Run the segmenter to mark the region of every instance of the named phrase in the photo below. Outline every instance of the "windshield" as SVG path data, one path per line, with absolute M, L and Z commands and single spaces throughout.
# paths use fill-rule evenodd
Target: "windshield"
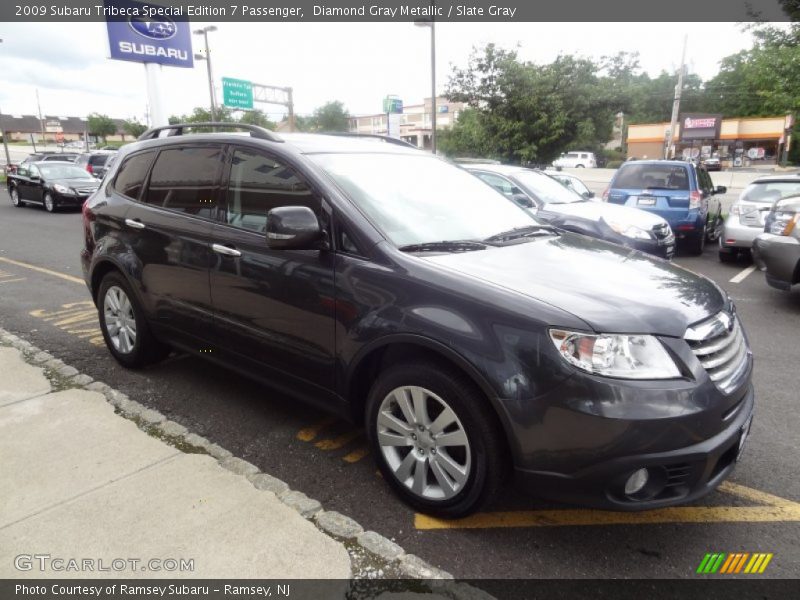
M 95 181 L 94 177 L 86 171 L 76 166 L 68 165 L 59 165 L 51 164 L 49 165 L 41 165 L 39 168 L 41 173 L 44 178 L 53 179 L 83 179 Z
M 501 232 L 538 224 L 531 215 L 471 174 L 434 157 L 420 153 L 412 155 L 396 154 L 319 154 L 308 156 L 322 167 L 352 200 L 395 245 L 402 246 L 452 240 L 481 240 Z
M 753 183 L 748 186 L 743 193 L 741 199 L 744 201 L 770 203 L 783 198 L 796 195 L 800 195 L 800 178 L 797 182 L 789 181 L 780 181 L 757 183 Z
M 562 174 L 554 174 L 546 173 L 566 187 L 580 194 L 585 194 L 590 192 L 589 190 L 583 182 L 577 178 Z
M 513 177 L 520 185 L 544 204 L 563 204 L 586 201 L 585 199 L 575 192 L 549 176 L 535 171 L 519 171 L 514 173 Z
M 628 164 L 621 167 L 613 181 L 613 188 L 630 189 L 645 189 L 652 188 L 676 190 L 689 190 L 689 178 L 687 168 L 683 166 L 659 164 Z

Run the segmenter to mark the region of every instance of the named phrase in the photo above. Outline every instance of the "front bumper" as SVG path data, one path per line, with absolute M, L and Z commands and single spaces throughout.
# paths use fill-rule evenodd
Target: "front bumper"
M 600 462 L 571 473 L 561 473 L 515 468 L 517 484 L 532 494 L 555 500 L 606 509 L 632 511 L 658 508 L 691 501 L 710 493 L 733 471 L 751 424 L 754 406 L 754 392 L 749 384 L 743 397 L 729 412 L 726 427 L 708 439 L 668 451 L 622 456 Z M 635 471 L 647 467 L 653 486 L 652 495 L 641 499 L 628 498 L 623 491 L 626 479 Z
M 83 204 L 91 194 L 73 195 L 54 192 L 53 197 L 56 206 L 81 207 Z
M 675 253 L 675 237 L 671 234 L 668 239 L 662 240 L 627 240 L 626 245 L 633 248 L 652 255 L 670 260 L 672 259 Z
M 742 224 L 738 216 L 734 215 L 730 215 L 725 221 L 720 239 L 720 246 L 723 248 L 743 248 L 748 249 L 752 247 L 754 239 L 764 230 L 763 225 L 753 227 Z
M 768 284 L 778 289 L 787 290 L 793 285 L 800 282 L 800 240 L 791 236 L 784 236 L 768 233 L 761 233 L 754 239 L 752 248 L 754 261 L 759 269 L 766 272 L 766 279 Z

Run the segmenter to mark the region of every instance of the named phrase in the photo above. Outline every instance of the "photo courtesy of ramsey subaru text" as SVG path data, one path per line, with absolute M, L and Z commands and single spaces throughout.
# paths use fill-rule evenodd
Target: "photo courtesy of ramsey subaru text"
M 487 503 L 509 475 L 534 495 L 607 509 L 642 510 L 689 502 L 710 492 L 731 474 L 742 452 L 753 416 L 752 353 L 732 299 L 710 279 L 630 248 L 554 228 L 463 169 L 397 140 L 343 135 L 276 134 L 252 125 L 218 124 L 175 124 L 145 132 L 138 142 L 123 146 L 100 187 L 84 205 L 83 269 L 109 352 L 123 365 L 136 369 L 165 358 L 173 348 L 205 357 L 363 425 L 385 482 L 417 511 L 450 518 L 466 516 Z M 704 195 L 695 208 L 694 182 L 674 192 L 646 185 L 670 222 L 672 203 L 695 212 L 691 225 L 705 236 L 704 219 L 714 220 Z

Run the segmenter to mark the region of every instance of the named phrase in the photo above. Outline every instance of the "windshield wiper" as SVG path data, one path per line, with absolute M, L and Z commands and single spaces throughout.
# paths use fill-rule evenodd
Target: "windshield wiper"
M 484 239 L 483 242 L 489 243 L 498 242 L 502 242 L 515 239 L 528 237 L 545 236 L 558 235 L 557 230 L 550 226 L 538 225 L 519 227 L 496 234 Z
M 486 245 L 480 242 L 469 240 L 447 240 L 443 241 L 428 242 L 399 246 L 399 250 L 406 252 L 426 252 L 430 251 L 461 252 L 481 250 L 486 249 Z

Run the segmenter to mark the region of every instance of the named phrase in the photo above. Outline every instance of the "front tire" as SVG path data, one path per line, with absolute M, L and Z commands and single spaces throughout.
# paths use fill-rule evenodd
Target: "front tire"
M 427 362 L 398 363 L 381 373 L 370 392 L 367 402 L 366 424 L 371 447 L 383 476 L 397 495 L 417 511 L 445 518 L 459 518 L 472 513 L 491 500 L 505 478 L 509 465 L 500 427 L 484 396 L 465 376 L 446 365 Z
M 99 288 L 97 302 L 100 325 L 105 342 L 110 352 L 119 363 L 128 368 L 140 368 L 164 359 L 169 353 L 169 347 L 158 341 L 152 334 L 145 319 L 143 311 L 129 285 L 121 274 L 113 272 L 105 276 Z
M 56 211 L 56 205 L 51 193 L 47 192 L 44 196 L 44 207 L 47 212 L 52 213 Z

